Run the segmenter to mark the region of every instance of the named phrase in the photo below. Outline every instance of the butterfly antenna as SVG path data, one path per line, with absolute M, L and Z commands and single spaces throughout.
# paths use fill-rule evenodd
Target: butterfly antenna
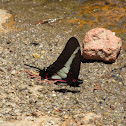
M 41 70 L 40 68 L 33 66 L 27 64 L 23 64 L 25 65 L 36 69 Z

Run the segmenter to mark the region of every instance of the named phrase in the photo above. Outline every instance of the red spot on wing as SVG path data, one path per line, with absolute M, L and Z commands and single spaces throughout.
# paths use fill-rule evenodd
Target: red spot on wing
M 72 79 L 72 82 L 75 82 L 75 79 Z
M 74 73 L 70 72 L 69 71 L 67 78 L 68 80 L 72 80 L 72 74 Z
M 49 73 L 46 73 L 45 78 L 46 79 L 48 79 L 48 76 L 47 78 L 48 74 Z

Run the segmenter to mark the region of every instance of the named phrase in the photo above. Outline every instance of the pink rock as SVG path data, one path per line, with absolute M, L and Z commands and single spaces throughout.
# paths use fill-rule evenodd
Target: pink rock
M 113 32 L 104 28 L 95 28 L 86 33 L 85 39 L 83 41 L 83 54 L 82 54 L 84 59 L 91 60 L 98 60 L 108 62 L 115 62 L 116 59 L 118 54 L 119 54 L 122 43 L 122 42 L 120 38 L 115 36 Z

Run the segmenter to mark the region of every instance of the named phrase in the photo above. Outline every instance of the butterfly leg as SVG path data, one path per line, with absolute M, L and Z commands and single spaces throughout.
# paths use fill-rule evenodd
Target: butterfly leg
M 34 73 L 27 70 L 24 71 L 29 75 L 28 77 L 32 79 L 34 79 L 34 77 L 37 83 L 41 83 L 41 78 L 38 73 Z

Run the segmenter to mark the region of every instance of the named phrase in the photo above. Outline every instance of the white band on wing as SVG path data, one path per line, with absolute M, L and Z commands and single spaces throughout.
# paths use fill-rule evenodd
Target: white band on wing
M 70 69 L 70 67 L 72 63 L 72 62 L 75 57 L 77 53 L 80 48 L 81 47 L 77 47 L 76 49 L 68 60 L 65 64 L 63 68 L 61 69 L 55 74 L 50 78 L 55 79 L 65 79 L 66 78 L 68 73 Z

